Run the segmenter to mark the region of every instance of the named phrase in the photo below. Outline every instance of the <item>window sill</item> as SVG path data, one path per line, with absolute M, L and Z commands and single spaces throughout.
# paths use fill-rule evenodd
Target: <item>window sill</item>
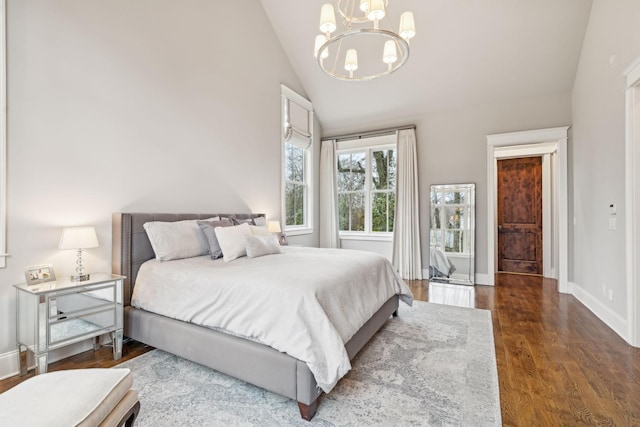
M 393 234 L 385 235 L 359 234 L 340 234 L 339 237 L 342 240 L 349 240 L 372 241 L 376 241 L 393 242 Z
M 315 229 L 311 228 L 297 228 L 295 229 L 285 229 L 284 232 L 287 236 L 293 236 L 302 235 L 313 234 Z

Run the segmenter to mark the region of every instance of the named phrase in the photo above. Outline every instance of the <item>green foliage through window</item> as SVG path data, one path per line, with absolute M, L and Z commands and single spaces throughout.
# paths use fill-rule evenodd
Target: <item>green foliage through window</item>
M 371 148 L 348 152 L 339 152 L 337 158 L 338 208 L 340 231 L 382 233 L 393 232 L 393 225 L 395 210 L 396 167 L 396 152 L 394 148 Z
M 284 143 L 285 157 L 285 216 L 286 226 L 299 226 L 305 224 L 305 202 L 306 196 L 305 169 L 305 150 L 292 144 Z

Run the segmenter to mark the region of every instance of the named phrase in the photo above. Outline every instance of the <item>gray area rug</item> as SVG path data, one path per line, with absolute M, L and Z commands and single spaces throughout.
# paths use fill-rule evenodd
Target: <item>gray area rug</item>
M 311 424 L 325 426 L 400 425 L 449 426 L 493 426 L 501 424 L 498 381 L 490 311 L 447 306 L 416 301 L 412 309 L 401 303 L 399 318 L 391 318 L 352 362 L 353 368 L 328 395 L 321 395 L 318 411 Z M 154 350 L 117 366 L 131 368 L 134 378 L 134 387 L 139 390 L 141 409 L 136 426 L 306 426 L 311 423 L 301 420 L 296 402 L 159 350 Z

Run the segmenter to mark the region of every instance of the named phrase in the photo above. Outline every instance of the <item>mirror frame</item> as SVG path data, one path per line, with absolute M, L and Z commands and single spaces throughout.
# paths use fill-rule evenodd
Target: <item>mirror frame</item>
M 465 285 L 475 285 L 475 218 L 476 214 L 475 209 L 475 183 L 461 183 L 459 184 L 435 184 L 430 186 L 429 203 L 429 281 Z M 464 208 L 468 213 L 468 227 L 461 230 L 468 232 L 469 239 L 472 241 L 468 242 L 469 253 L 461 253 L 457 258 L 465 259 L 469 262 L 466 265 L 459 263 L 457 269 L 460 270 L 462 266 L 466 266 L 466 273 L 461 274 L 454 271 L 443 273 L 447 276 L 441 276 L 442 273 L 434 267 L 432 269 L 432 263 L 436 256 L 433 250 L 432 242 L 434 230 L 442 230 L 442 228 L 433 228 L 433 191 L 450 188 L 451 190 L 460 189 L 468 190 L 469 196 L 467 202 L 463 204 Z M 447 262 L 451 262 L 444 250 L 439 252 L 447 258 Z M 455 268 L 455 263 L 451 263 Z

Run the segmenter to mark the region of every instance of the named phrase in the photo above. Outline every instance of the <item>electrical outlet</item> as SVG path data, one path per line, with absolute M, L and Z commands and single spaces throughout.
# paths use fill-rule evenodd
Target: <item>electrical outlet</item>
M 616 230 L 616 218 L 614 217 L 610 217 L 609 220 L 609 230 Z
M 608 292 L 608 298 L 611 303 L 613 300 L 613 289 L 609 289 Z

